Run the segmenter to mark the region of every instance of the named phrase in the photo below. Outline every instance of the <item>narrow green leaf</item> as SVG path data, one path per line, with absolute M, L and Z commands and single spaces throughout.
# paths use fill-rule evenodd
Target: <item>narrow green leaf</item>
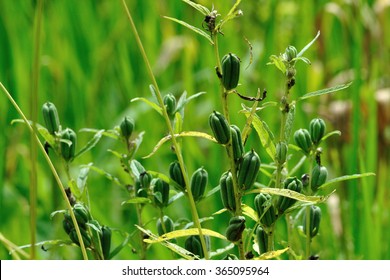
M 289 247 L 279 250 L 267 252 L 263 254 L 262 254 L 258 257 L 257 257 L 252 260 L 266 260 L 276 258 L 283 254 L 284 253 L 288 250 L 289 250 Z
M 162 115 L 162 111 L 161 107 L 157 104 L 151 101 L 146 98 L 140 97 L 135 98 L 131 99 L 131 102 L 140 101 L 146 103 L 148 105 L 158 113 L 161 115 Z
M 163 241 L 170 240 L 170 239 L 183 237 L 195 235 L 199 235 L 199 230 L 196 228 L 192 228 L 190 229 L 178 230 L 167 233 L 160 236 L 153 240 L 149 239 L 144 239 L 144 242 L 151 244 L 155 243 L 159 243 Z M 219 233 L 212 230 L 206 229 L 202 229 L 203 236 L 204 235 L 206 235 L 218 238 L 223 240 L 227 240 L 225 236 Z
M 314 39 L 305 46 L 297 55 L 297 57 L 301 57 L 302 56 L 304 52 L 306 52 L 307 49 L 310 48 L 310 47 L 317 39 L 320 35 L 320 31 L 318 31 L 317 34 Z
M 287 69 L 286 70 L 286 66 L 282 58 L 282 56 L 271 55 L 270 58 L 270 62 L 266 64 L 268 65 L 272 65 L 272 64 L 276 66 L 283 74 L 285 74 Z
M 67 212 L 67 210 L 61 209 L 63 210 L 58 210 L 51 213 L 50 215 L 50 219 L 52 219 L 55 215 L 59 214 L 63 214 Z
M 348 82 L 350 83 L 335 86 L 330 88 L 323 89 L 316 91 L 308 93 L 299 98 L 299 100 L 304 100 L 309 98 L 326 94 L 328 94 L 345 89 L 349 87 L 352 83 L 353 82 Z
M 189 0 L 182 0 L 182 1 L 191 6 L 200 12 L 204 15 L 206 16 L 207 15 L 211 13 L 209 9 L 208 8 L 204 6 L 193 2 Z
M 134 159 L 132 160 L 131 161 L 130 166 L 131 170 L 135 177 L 139 177 L 142 173 L 146 172 L 145 168 L 143 167 L 141 163 Z
M 134 197 L 136 198 L 132 198 L 128 200 L 122 202 L 121 205 L 130 204 L 140 204 L 151 203 L 151 200 L 149 198 L 141 197 Z
M 79 151 L 74 157 L 75 158 L 81 155 L 90 150 L 94 147 L 96 146 L 96 145 L 100 140 L 103 134 L 104 130 L 99 130 L 87 144 L 81 149 Z
M 95 166 L 90 166 L 89 168 L 94 171 L 101 175 L 105 176 L 108 179 L 113 182 L 117 185 L 122 186 L 124 186 L 120 180 L 116 177 L 100 168 L 99 168 Z
M 55 137 L 49 133 L 49 131 L 43 126 L 38 123 L 34 124 L 36 125 L 37 129 L 40 134 L 48 144 L 53 147 L 55 146 Z M 25 121 L 22 119 L 15 119 L 11 121 L 11 125 L 12 125 L 16 123 L 24 123 L 25 125 Z M 27 122 L 32 126 L 33 124 L 32 120 Z
M 131 235 L 125 232 L 124 233 L 119 230 L 115 229 L 110 229 L 114 232 L 117 231 L 121 233 L 121 234 L 125 236 L 121 244 L 119 244 L 116 248 L 112 250 L 110 254 L 109 259 L 111 259 L 119 253 L 123 248 L 127 246 L 127 244 L 131 242 Z
M 45 240 L 47 241 L 42 241 L 34 244 L 34 245 L 29 244 L 20 246 L 18 247 L 14 250 L 10 251 L 10 254 L 14 253 L 13 252 L 18 250 L 21 249 L 31 248 L 33 246 L 42 248 L 42 250 L 47 251 L 60 247 L 65 246 L 77 246 L 70 240 Z
M 342 136 L 341 135 L 341 131 L 336 130 L 331 132 L 330 132 L 323 136 L 323 139 L 322 137 L 321 141 L 325 141 L 326 139 L 334 135 Z
M 197 137 L 206 139 L 211 141 L 217 143 L 217 142 L 214 137 L 206 133 L 195 131 L 185 131 L 178 134 L 175 134 L 175 137 Z M 166 135 L 168 136 L 163 137 L 155 146 L 152 152 L 149 154 L 143 157 L 144 158 L 149 158 L 154 155 L 163 144 L 168 141 L 172 139 L 171 135 Z
M 184 21 L 179 20 L 175 18 L 164 16 L 164 18 L 168 19 L 180 24 L 193 31 L 204 37 L 213 45 L 214 43 L 209 34 L 204 31 L 201 29 L 191 25 Z
M 264 122 L 255 114 L 253 117 L 252 123 L 259 137 L 263 147 L 264 147 L 266 151 L 273 161 L 275 156 L 276 150 L 274 142 L 272 141 L 273 135 L 268 132 L 270 132 L 268 128 Z M 250 112 L 244 112 L 247 118 L 250 114 Z
M 209 253 L 210 258 L 211 258 L 222 255 L 233 249 L 235 245 L 233 244 L 235 243 L 231 243 L 225 247 L 217 249 L 218 250 Z
M 72 194 L 78 199 L 80 199 L 82 195 L 82 194 L 79 189 L 75 180 L 71 179 L 72 180 L 68 181 L 68 185 L 70 189 Z
M 351 175 L 347 175 L 335 178 L 332 179 L 328 181 L 321 186 L 320 185 L 319 189 L 323 189 L 328 187 L 331 185 L 344 181 L 355 179 L 357 179 L 370 176 L 376 176 L 376 174 L 374 173 L 368 172 L 370 173 L 355 174 Z
M 81 168 L 77 179 L 77 185 L 80 192 L 83 196 L 84 193 L 87 180 L 90 169 L 90 168 L 93 164 L 94 163 L 89 163 L 89 164 Z
M 246 193 L 247 194 L 263 193 L 275 195 L 283 196 L 295 199 L 299 201 L 306 202 L 314 203 L 318 203 L 326 201 L 328 199 L 329 195 L 323 196 L 307 196 L 303 194 L 287 189 L 266 188 L 262 187 L 263 188 L 256 188 Z
M 102 134 L 102 136 L 108 137 L 113 139 L 117 140 L 121 137 L 119 131 L 116 129 L 113 129 L 109 130 L 104 130 Z M 83 128 L 78 131 L 80 132 L 96 133 L 95 134 L 97 133 L 102 130 L 100 130 L 91 128 Z
M 255 210 L 249 206 L 244 204 L 242 204 L 242 210 L 244 215 L 249 217 L 253 220 L 257 222 L 258 220 L 258 216 Z

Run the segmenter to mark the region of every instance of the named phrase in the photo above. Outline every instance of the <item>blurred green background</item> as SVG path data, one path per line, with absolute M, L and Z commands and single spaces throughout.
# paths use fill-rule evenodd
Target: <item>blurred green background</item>
M 242 60 L 241 93 L 254 96 L 259 88 L 268 90 L 268 101 L 278 101 L 284 86 L 283 78 L 274 66 L 266 66 L 270 55 L 283 53 L 287 45 L 295 45 L 299 51 L 321 30 L 321 36 L 305 55 L 313 62 L 310 66 L 298 62 L 297 83 L 292 92 L 292 99 L 322 88 L 353 81 L 350 88 L 334 94 L 298 103 L 294 128 L 307 127 L 311 118 L 319 116 L 326 120 L 329 131 L 336 128 L 342 132 L 342 137 L 332 137 L 324 148 L 323 161 L 328 168 L 331 178 L 347 174 L 375 172 L 376 176 L 337 185 L 337 191 L 322 208 L 323 218 L 319 235 L 313 242 L 313 251 L 319 254 L 321 259 L 390 259 L 389 183 L 390 169 L 390 1 L 333 1 L 315 0 L 289 1 L 243 0 L 240 6 L 244 15 L 226 24 L 219 41 L 221 55 L 234 51 Z M 117 125 L 125 114 L 135 119 L 137 133 L 145 131 L 144 140 L 136 158 L 148 169 L 167 173 L 169 164 L 175 158 L 167 143 L 150 159 L 142 159 L 167 132 L 163 119 L 143 103 L 129 101 L 136 97 L 152 98 L 149 89 L 150 81 L 120 0 L 68 0 L 64 1 L 44 1 L 40 43 L 38 103 L 38 112 L 45 101 L 51 101 L 57 106 L 62 125 L 78 131 L 82 128 L 110 129 Z M 213 49 L 205 39 L 171 21 L 165 20 L 163 16 L 175 17 L 202 28 L 203 16 L 180 0 L 133 0 L 127 1 L 163 94 L 170 92 L 178 97 L 185 91 L 190 95 L 203 91 L 207 93 L 188 104 L 185 113 L 184 130 L 210 131 L 207 120 L 210 113 L 221 108 Z M 17 245 L 29 244 L 30 139 L 27 128 L 20 124 L 11 125 L 12 120 L 20 117 L 5 96 L 0 94 L 0 231 L 3 240 L 0 244 L 0 259 L 12 258 L 3 243 L 5 239 Z M 0 80 L 29 118 L 30 112 L 34 46 L 34 19 L 37 1 L 0 0 Z M 103 224 L 133 233 L 136 216 L 133 206 L 121 206 L 121 202 L 129 198 L 127 192 L 99 174 L 91 172 L 88 181 L 92 215 Z M 46 163 L 39 154 L 38 164 L 37 241 L 66 238 L 60 217 L 50 218 L 50 212 L 66 208 Z M 226 169 L 225 156 L 221 148 L 204 140 L 186 138 L 183 142 L 184 159 L 190 174 L 201 165 L 208 170 L 210 177 L 208 189 L 218 185 L 220 174 Z M 124 150 L 122 146 L 109 139 L 103 139 L 92 151 L 79 158 L 74 164 L 73 174 L 77 175 L 79 165 L 91 162 L 125 181 L 125 176 L 118 161 L 106 149 Z M 58 259 L 81 258 L 80 249 L 65 247 L 46 252 L 38 249 L 38 259 Z M 201 217 L 208 216 L 222 208 L 219 195 L 215 193 L 197 206 Z M 231 120 L 242 128 L 246 119 L 239 112 L 243 101 L 233 95 L 230 99 Z M 167 213 L 174 219 L 191 217 L 183 198 L 168 208 Z M 279 115 L 274 109 L 266 109 L 259 114 L 277 136 Z M 199 1 L 211 9 L 212 4 L 221 16 L 227 13 L 235 1 Z M 224 233 L 228 220 L 226 212 L 203 225 Z M 150 259 L 168 259 L 175 256 L 159 245 L 153 245 L 148 253 Z M 246 146 L 256 148 L 265 163 L 270 161 L 254 133 Z M 156 210 L 145 209 L 144 221 L 150 221 L 148 227 L 154 231 Z M 124 248 L 116 259 L 137 259 L 130 246 Z M 91 135 L 79 132 L 79 147 L 86 143 Z M 121 242 L 121 236 L 114 233 L 113 248 Z M 252 45 L 253 60 L 250 65 L 250 47 L 247 41 Z M 44 123 L 40 113 L 37 121 Z M 293 154 L 293 161 L 300 157 Z

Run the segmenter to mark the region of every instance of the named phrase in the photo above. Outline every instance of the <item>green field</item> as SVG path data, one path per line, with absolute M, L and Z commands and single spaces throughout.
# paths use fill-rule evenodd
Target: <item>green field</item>
M 325 203 L 321 203 L 322 215 L 320 231 L 311 244 L 312 251 L 322 259 L 390 259 L 390 57 L 390 1 L 344 1 L 242 0 L 239 6 L 244 15 L 227 22 L 218 38 L 220 56 L 230 52 L 237 54 L 241 60 L 240 93 L 254 97 L 259 89 L 267 89 L 267 102 L 279 102 L 284 90 L 284 76 L 273 66 L 268 64 L 271 55 L 280 55 L 290 44 L 300 50 L 320 32 L 320 36 L 305 54 L 312 64 L 297 63 L 296 83 L 290 94 L 292 101 L 312 91 L 352 82 L 347 89 L 297 102 L 293 131 L 303 127 L 308 128 L 311 119 L 320 117 L 326 121 L 328 131 L 339 130 L 342 136 L 331 136 L 323 145 L 322 162 L 326 163 L 330 179 L 345 175 L 372 172 L 377 175 L 333 184 L 335 191 Z M 56 105 L 62 126 L 72 128 L 78 135 L 77 149 L 83 147 L 94 135 L 80 130 L 86 128 L 110 130 L 119 125 L 124 116 L 130 116 L 135 122 L 134 135 L 143 133 L 143 141 L 134 157 L 148 170 L 168 174 L 169 164 L 176 158 L 170 143 L 164 143 L 155 154 L 147 158 L 159 140 L 169 133 L 164 118 L 144 102 L 132 100 L 142 97 L 155 102 L 149 87 L 152 82 L 141 54 L 121 0 L 14 1 L 2 0 L 0 4 L 0 81 L 28 118 L 44 124 L 40 108 L 48 100 Z M 26 125 L 11 121 L 22 118 L 2 90 L 0 96 L 0 253 L 0 259 L 30 258 L 43 259 L 83 259 L 79 246 L 62 246 L 43 251 L 40 245 L 33 250 L 28 247 L 10 254 L 12 248 L 50 240 L 70 240 L 62 228 L 62 215 L 49 216 L 53 212 L 67 207 L 45 158 L 34 142 Z M 215 70 L 216 62 L 213 46 L 205 38 L 163 16 L 176 18 L 204 30 L 204 16 L 181 0 L 131 0 L 127 3 L 162 95 L 171 93 L 178 99 L 185 92 L 190 96 L 200 92 L 206 92 L 186 104 L 182 131 L 198 131 L 212 134 L 207 118 L 214 110 L 222 111 L 219 83 Z M 129 241 L 113 259 L 139 259 L 136 205 L 122 203 L 130 198 L 125 184 L 132 184 L 118 159 L 109 150 L 125 153 L 126 149 L 122 142 L 103 136 L 97 145 L 71 163 L 70 175 L 77 178 L 80 168 L 90 163 L 117 178 L 122 185 L 93 170 L 88 173 L 86 202 L 95 219 L 115 230 L 112 235 L 112 248 L 119 246 L 129 234 Z M 202 166 L 209 172 L 207 192 L 218 186 L 221 174 L 228 168 L 226 153 L 219 145 L 202 138 L 186 137 L 180 139 L 183 159 L 189 174 Z M 212 215 L 223 207 L 218 191 L 197 204 L 199 218 L 213 217 L 201 225 L 224 235 L 229 218 L 228 213 Z M 181 197 L 163 211 L 179 225 L 191 221 L 191 212 L 185 197 Z M 233 94 L 229 98 L 230 121 L 243 128 L 246 120 L 241 104 L 251 107 L 253 103 Z M 279 132 L 280 116 L 277 106 L 258 111 L 259 116 L 277 136 Z M 264 164 L 272 162 L 254 129 L 246 142 L 246 149 L 255 149 Z M 217 21 L 227 14 L 236 1 L 220 0 L 198 0 L 203 5 L 218 10 Z M 177 255 L 159 244 L 152 244 L 146 252 L 146 259 L 178 259 Z M 149 204 L 142 211 L 144 227 L 156 233 L 156 220 L 160 213 Z M 283 249 L 287 240 L 285 219 L 277 225 L 275 249 Z M 67 178 L 58 158 L 49 153 L 63 183 L 67 185 Z M 228 242 L 211 237 L 211 251 L 227 246 Z M 288 165 L 291 169 L 301 158 L 294 150 Z M 303 236 L 296 236 L 297 255 L 304 245 Z M 269 180 L 261 171 L 257 183 L 268 185 Z M 284 253 L 278 259 L 294 258 L 292 254 Z M 308 167 L 305 163 L 298 171 L 299 175 Z M 182 246 L 184 239 L 177 238 L 177 244 Z

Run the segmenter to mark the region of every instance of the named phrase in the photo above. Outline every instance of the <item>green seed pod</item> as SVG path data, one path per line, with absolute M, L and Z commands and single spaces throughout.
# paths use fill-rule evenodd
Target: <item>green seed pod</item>
M 294 139 L 296 143 L 302 150 L 305 154 L 309 154 L 310 151 L 312 147 L 312 141 L 308 130 L 304 129 L 298 129 L 294 134 Z
M 176 99 L 174 95 L 170 93 L 169 93 L 165 96 L 164 97 L 163 101 L 167 111 L 168 116 L 172 119 L 174 117 L 176 110 Z
M 180 165 L 178 161 L 175 161 L 170 164 L 169 171 L 170 178 L 178 184 L 180 188 L 180 191 L 185 191 L 186 185 L 185 187 L 185 182 L 183 174 L 181 170 Z
M 134 129 L 134 121 L 130 118 L 126 116 L 122 121 L 120 124 L 120 128 L 122 136 L 127 140 L 130 138 Z
M 102 235 L 100 239 L 102 248 L 103 255 L 105 260 L 108 260 L 110 256 L 111 240 L 111 230 L 110 228 L 106 226 L 103 226 L 101 227 L 102 231 Z
M 224 116 L 220 113 L 215 111 L 209 116 L 209 124 L 218 143 L 222 144 L 226 144 L 229 142 L 231 135 L 231 131 L 228 123 Z
M 148 197 L 148 193 L 146 189 L 141 188 L 137 190 L 136 195 L 137 197 L 141 197 L 146 198 Z
M 240 60 L 235 54 L 229 53 L 224 56 L 221 61 L 222 69 L 222 83 L 226 90 L 231 90 L 237 87 L 239 79 L 240 73 Z
M 171 218 L 167 216 L 164 216 L 163 219 L 163 224 L 161 222 L 161 218 L 158 219 L 156 224 L 157 228 L 157 231 L 159 235 L 160 236 L 166 233 L 171 232 L 174 230 L 174 224 Z M 164 229 L 165 226 L 165 231 Z M 164 226 L 162 225 L 164 224 Z
M 286 189 L 301 193 L 303 188 L 303 185 L 301 181 L 295 177 L 290 177 L 285 180 L 283 184 L 283 188 Z M 279 215 L 280 215 L 284 212 L 296 202 L 296 200 L 288 197 L 280 196 L 278 199 L 277 205 Z
M 258 175 L 259 170 L 261 163 L 260 158 L 256 152 L 252 149 L 252 150 L 246 153 L 243 157 L 243 159 L 240 165 L 238 173 L 238 183 L 239 187 L 243 190 L 247 190 L 252 187 L 256 180 Z
M 50 134 L 54 135 L 55 133 L 59 131 L 59 128 L 60 124 L 57 110 L 54 104 L 50 102 L 46 102 L 42 107 L 43 118 L 44 118 L 45 125 Z
M 69 213 L 66 213 L 64 214 L 63 227 L 64 230 L 68 235 L 73 228 L 74 230 L 74 227 L 71 217 Z
M 245 226 L 245 217 L 241 216 L 237 216 L 230 219 L 229 224 L 228 228 L 227 226 L 226 234 L 225 234 L 227 239 L 232 242 L 236 242 L 241 239 L 242 235 L 243 230 L 244 232 Z
M 261 193 L 255 197 L 254 202 L 255 209 L 257 213 L 261 223 L 265 226 L 269 227 L 270 226 L 276 221 L 276 218 L 275 209 L 272 203 L 272 199 L 270 195 Z
M 201 258 L 205 257 L 204 256 L 203 248 L 201 244 L 200 238 L 198 235 L 194 235 L 188 237 L 185 242 L 185 249 L 189 251 L 195 255 L 197 255 Z M 209 250 L 210 245 L 210 241 L 209 236 L 204 236 L 207 250 Z
M 325 121 L 319 118 L 316 118 L 311 121 L 309 126 L 309 130 L 311 138 L 311 139 L 315 145 L 319 144 L 325 133 L 326 127 Z
M 80 227 L 80 232 L 82 236 L 84 245 L 86 247 L 90 247 L 91 245 L 91 238 L 88 234 L 87 231 Z M 76 230 L 74 229 L 73 228 L 69 234 L 70 239 L 76 244 L 80 246 L 80 245 Z
M 168 183 L 159 178 L 157 178 L 154 182 L 153 192 L 154 202 L 158 207 L 163 208 L 167 206 L 169 201 L 169 192 L 170 188 Z
M 71 161 L 74 158 L 76 145 L 77 139 L 76 133 L 71 129 L 67 128 L 61 132 L 61 140 L 67 140 L 71 142 L 72 143 L 64 142 L 66 141 L 61 141 L 60 146 L 61 144 L 61 154 L 63 158 L 67 161 Z
M 241 132 L 239 128 L 235 125 L 230 125 L 232 141 L 233 152 L 233 156 L 235 160 L 237 160 L 241 158 L 244 152 L 244 147 L 242 141 Z
M 275 159 L 277 163 L 282 164 L 286 161 L 287 156 L 288 148 L 287 144 L 284 142 L 278 142 L 276 146 L 276 150 Z
M 152 175 L 147 172 L 142 172 L 139 177 L 140 187 L 146 189 L 147 189 L 151 186 L 150 185 L 152 179 Z
M 264 230 L 261 226 L 258 226 L 256 229 L 256 238 L 258 245 L 259 249 L 259 253 L 262 254 L 268 251 L 267 246 L 268 248 L 268 236 Z
M 226 171 L 228 172 L 223 173 L 220 179 L 220 187 L 221 197 L 224 207 L 230 211 L 235 211 L 236 209 L 236 204 L 234 191 L 232 175 L 230 171 Z
M 321 186 L 326 182 L 328 173 L 327 169 L 325 166 L 321 166 L 317 164 L 316 164 L 312 171 L 311 188 L 313 192 L 316 192 L 320 186 Z
M 85 206 L 79 203 L 76 203 L 73 207 L 73 211 L 76 218 L 78 224 L 81 225 L 86 224 L 91 218 L 90 212 L 88 210 Z
M 91 219 L 88 224 L 88 226 L 91 228 L 89 229 L 98 233 L 100 238 L 102 238 L 103 233 L 102 231 L 102 227 L 98 221 L 94 219 Z
M 289 62 L 291 62 L 295 57 L 296 59 L 297 53 L 298 53 L 296 48 L 293 46 L 288 46 L 285 51 L 285 59 Z
M 200 200 L 203 196 L 208 182 L 208 172 L 202 167 L 201 167 L 194 172 L 191 178 L 191 190 L 193 197 L 196 202 Z
M 318 233 L 321 219 L 321 209 L 317 206 L 313 205 L 311 206 L 310 207 L 310 236 L 311 238 L 315 237 Z M 306 223 L 306 212 L 305 210 L 303 217 L 303 231 L 306 236 L 306 228 L 307 230 Z

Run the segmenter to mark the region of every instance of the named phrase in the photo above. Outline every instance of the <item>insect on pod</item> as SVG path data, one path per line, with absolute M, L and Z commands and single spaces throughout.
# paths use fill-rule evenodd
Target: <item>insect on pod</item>
M 236 209 L 236 204 L 234 191 L 233 180 L 232 175 L 230 171 L 226 171 L 228 172 L 223 173 L 220 179 L 220 187 L 221 197 L 224 207 L 230 211 L 234 212 Z
M 223 144 L 227 144 L 229 141 L 231 136 L 231 132 L 230 127 L 227 121 L 224 116 L 220 113 L 216 111 L 214 111 L 209 117 L 209 124 L 218 143 Z
M 47 102 L 42 106 L 43 120 L 44 118 L 45 125 L 49 133 L 53 135 L 57 132 L 59 131 L 60 122 L 59 121 L 58 113 L 56 107 L 53 103 L 49 102 Z
M 202 167 L 201 167 L 194 172 L 191 178 L 191 189 L 192 195 L 194 199 L 196 202 L 200 200 L 203 197 L 208 180 L 208 172 Z
M 252 150 L 248 152 L 244 155 L 238 171 L 238 183 L 239 187 L 243 190 L 247 190 L 252 187 L 256 180 L 258 175 L 259 170 L 261 163 L 260 158 L 256 152 L 252 149 Z
M 228 228 L 227 226 L 226 234 L 225 234 L 227 239 L 232 242 L 236 242 L 241 239 L 242 235 L 243 230 L 244 232 L 245 226 L 245 217 L 241 216 L 237 216 L 230 219 L 229 224 Z
M 237 87 L 239 79 L 240 73 L 240 60 L 235 54 L 229 53 L 224 56 L 221 61 L 222 69 L 222 83 L 225 89 L 229 91 Z

